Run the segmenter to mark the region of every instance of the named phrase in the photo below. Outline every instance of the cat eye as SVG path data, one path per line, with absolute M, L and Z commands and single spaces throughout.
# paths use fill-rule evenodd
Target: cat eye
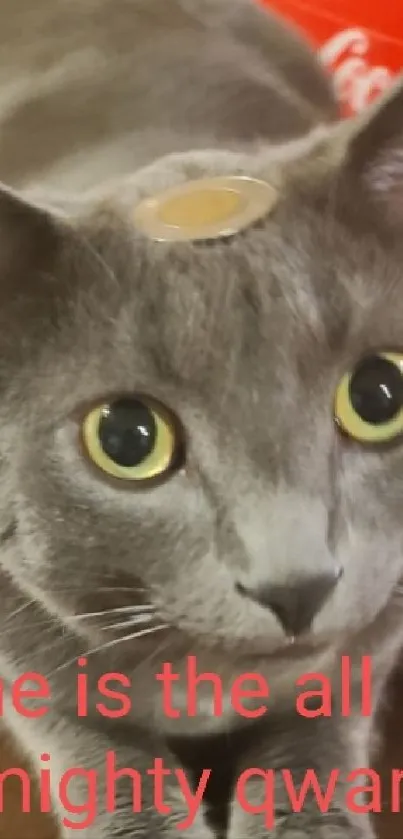
M 85 450 L 90 461 L 108 476 L 128 482 L 145 482 L 158 477 L 168 476 L 178 465 L 181 443 L 178 424 L 175 417 L 161 405 L 144 397 L 125 397 L 94 407 L 86 416 L 82 425 L 82 437 Z
M 379 353 L 363 359 L 352 371 L 342 377 L 336 392 L 334 409 L 335 419 L 339 426 L 348 436 L 361 443 L 387 443 L 403 434 L 403 355 L 395 353 Z

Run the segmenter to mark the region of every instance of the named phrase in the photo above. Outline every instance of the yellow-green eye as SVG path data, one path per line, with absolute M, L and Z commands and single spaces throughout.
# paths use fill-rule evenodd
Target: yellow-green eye
M 403 354 L 389 353 L 380 353 L 366 358 L 357 365 L 352 372 L 344 375 L 336 391 L 335 404 L 335 419 L 343 431 L 355 440 L 364 443 L 386 443 L 403 434 Z
M 126 397 L 96 407 L 88 413 L 84 420 L 82 428 L 82 436 L 87 455 L 98 468 L 110 476 L 129 482 L 143 482 L 168 473 L 176 462 L 179 445 L 179 433 L 178 426 L 173 417 L 161 407 L 145 398 Z

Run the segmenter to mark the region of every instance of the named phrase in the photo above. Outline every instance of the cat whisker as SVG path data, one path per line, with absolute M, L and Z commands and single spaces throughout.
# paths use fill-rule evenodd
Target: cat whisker
M 104 587 L 106 586 L 99 587 L 97 586 L 95 590 L 95 594 L 102 593 L 128 593 L 133 594 L 144 593 L 148 590 L 143 587 L 126 587 L 112 586 Z M 82 592 L 82 587 L 77 585 L 78 586 L 65 586 L 58 588 L 49 589 L 49 594 L 57 594 Z
M 41 620 L 24 623 L 24 629 L 44 629 L 47 631 L 49 631 L 60 626 L 56 617 L 52 617 Z
M 143 614 L 145 619 L 151 620 L 156 610 L 152 604 L 143 604 L 145 605 L 126 606 L 102 611 L 85 613 L 74 615 L 65 616 L 65 619 L 68 623 L 96 617 L 106 617 L 109 615 L 113 616 L 127 614 L 127 621 L 129 621 L 132 615 L 134 620 L 141 619 Z M 58 620 L 55 616 L 42 619 L 23 624 L 27 628 L 53 627 L 58 625 Z M 10 620 L 22 610 L 18 609 L 16 612 L 9 616 L 8 620 Z M 101 628 L 104 629 L 113 628 L 114 623 Z
M 143 666 L 147 663 L 151 664 L 154 660 L 158 660 L 158 657 L 161 657 L 161 654 L 170 646 L 171 642 L 170 637 L 165 637 L 163 641 L 159 644 L 157 644 L 153 651 L 148 654 L 145 658 L 142 658 L 140 663 L 135 667 L 133 675 L 135 678 L 139 666 Z
M 169 624 L 163 623 L 156 626 L 141 630 L 138 632 L 130 633 L 117 639 L 113 639 L 98 647 L 85 652 L 85 656 L 91 655 L 105 650 L 122 642 L 133 640 L 136 640 L 147 635 L 153 634 L 168 628 Z
M 139 593 L 143 593 L 148 590 L 144 587 L 133 587 L 135 586 L 127 587 L 119 587 L 112 586 L 108 587 L 97 587 L 96 592 L 120 592 Z
M 153 614 L 140 614 L 135 617 L 126 619 L 115 624 L 110 624 L 101 628 L 102 631 L 107 631 L 114 630 L 126 627 L 134 626 L 142 623 L 146 623 L 152 621 L 154 616 Z
M 156 626 L 143 629 L 137 632 L 133 632 L 118 638 L 110 640 L 99 646 L 82 652 L 73 658 L 65 662 L 56 668 L 47 675 L 47 679 L 50 679 L 62 671 L 74 664 L 80 656 L 85 657 L 104 651 L 121 643 L 128 641 L 133 641 L 152 634 L 155 634 L 169 628 L 169 624 L 165 623 L 161 623 Z
M 95 263 L 104 271 L 105 275 L 111 282 L 116 288 L 119 285 L 116 273 L 114 271 L 111 265 L 109 265 L 100 253 L 91 245 L 86 236 L 80 234 L 80 240 L 83 246 L 92 257 Z
M 16 608 L 13 612 L 8 615 L 6 619 L 5 626 L 6 626 L 13 621 L 13 619 L 27 609 L 33 606 L 36 606 L 36 602 L 34 599 L 30 599 L 22 604 L 22 605 Z
M 145 604 L 143 605 L 139 605 L 119 607 L 100 611 L 89 612 L 71 616 L 67 618 L 69 621 L 86 619 L 96 617 L 103 617 L 109 615 L 119 614 L 123 613 L 132 614 L 147 612 L 155 612 L 155 607 L 151 604 Z

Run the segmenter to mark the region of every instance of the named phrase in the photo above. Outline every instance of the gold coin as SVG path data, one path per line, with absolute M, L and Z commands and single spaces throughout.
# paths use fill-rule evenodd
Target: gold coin
M 166 225 L 178 228 L 197 228 L 226 221 L 242 209 L 242 201 L 238 191 L 221 188 L 205 188 L 195 192 L 179 195 L 163 202 L 158 214 L 161 222 Z
M 202 179 L 188 182 L 158 195 L 142 201 L 134 211 L 134 224 L 147 236 L 158 241 L 196 241 L 230 237 L 250 226 L 268 215 L 277 202 L 277 192 L 273 187 L 264 181 L 242 176 Z

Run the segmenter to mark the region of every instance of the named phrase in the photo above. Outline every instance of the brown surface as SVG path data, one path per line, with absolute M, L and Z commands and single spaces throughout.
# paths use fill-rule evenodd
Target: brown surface
M 403 835 L 403 782 L 401 786 L 400 806 L 401 814 L 391 814 L 388 800 L 389 796 L 390 778 L 392 769 L 403 769 L 403 666 L 395 678 L 391 690 L 389 707 L 385 717 L 384 729 L 385 733 L 385 747 L 379 770 L 382 774 L 383 810 L 378 822 L 380 839 L 402 839 Z
M 4 812 L 0 814 L 0 839 L 56 839 L 56 832 L 50 816 L 40 815 L 37 797 L 34 792 L 32 803 L 32 812 L 28 814 L 21 813 L 21 781 L 16 777 L 8 777 L 4 783 Z M 22 767 L 24 762 L 8 736 L 1 730 L 0 739 L 0 773 L 11 767 Z
M 391 769 L 403 768 L 403 668 L 396 678 L 391 690 L 391 700 L 389 710 L 385 718 L 386 746 L 380 768 L 384 781 L 382 787 L 384 798 L 383 812 L 379 820 L 380 839 L 403 839 L 403 782 L 402 786 L 402 814 L 390 814 L 388 806 L 388 788 Z M 33 799 L 32 814 L 22 814 L 21 809 L 21 800 L 20 781 L 15 778 L 8 778 L 5 784 L 5 797 L 4 812 L 0 814 L 0 839 L 57 839 L 55 828 L 49 816 L 40 815 L 37 796 Z M 0 773 L 9 767 L 19 767 L 24 764 L 7 735 L 0 733 Z

